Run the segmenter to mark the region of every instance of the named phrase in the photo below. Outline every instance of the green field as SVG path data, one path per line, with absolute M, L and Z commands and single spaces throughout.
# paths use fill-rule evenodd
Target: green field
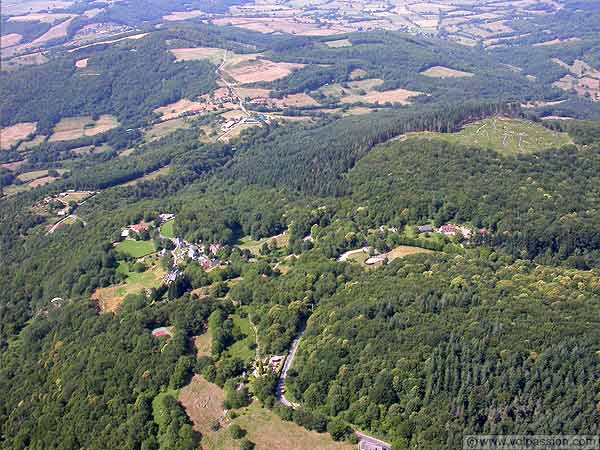
M 134 257 L 139 258 L 150 254 L 155 252 L 156 250 L 152 241 L 145 241 L 125 240 L 117 245 L 116 249 L 120 253 Z
M 550 130 L 538 124 L 529 121 L 495 117 L 469 124 L 457 133 L 434 133 L 430 132 L 416 133 L 408 133 L 409 137 L 430 137 L 468 146 L 487 148 L 493 149 L 505 155 L 532 153 L 546 149 L 559 147 L 572 143 L 570 137 L 565 133 L 561 133 Z
M 229 348 L 228 353 L 233 357 L 237 357 L 245 361 L 253 360 L 255 352 L 250 346 L 255 343 L 255 336 L 254 331 L 248 319 L 246 318 L 242 318 L 238 315 L 233 315 L 232 318 L 235 328 L 240 330 L 247 337 L 236 342 Z
M 160 233 L 164 236 L 168 238 L 175 238 L 174 227 L 174 219 L 166 222 L 160 227 Z

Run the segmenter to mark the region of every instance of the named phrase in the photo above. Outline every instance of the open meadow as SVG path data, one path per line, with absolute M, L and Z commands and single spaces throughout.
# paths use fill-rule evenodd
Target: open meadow
M 472 147 L 477 147 L 493 149 L 505 155 L 531 153 L 550 148 L 563 146 L 573 142 L 567 134 L 553 131 L 535 123 L 524 120 L 512 119 L 501 117 L 494 117 L 466 125 L 463 129 L 456 133 L 443 133 L 425 132 L 409 133 L 406 137 L 422 137 L 439 139 Z

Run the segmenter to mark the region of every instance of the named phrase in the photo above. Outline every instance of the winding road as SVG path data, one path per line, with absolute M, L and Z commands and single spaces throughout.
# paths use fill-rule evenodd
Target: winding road
M 306 328 L 303 328 L 292 343 L 289 354 L 286 358 L 281 372 L 279 378 L 277 388 L 277 399 L 284 405 L 291 408 L 297 408 L 299 405 L 293 403 L 285 397 L 285 381 L 292 365 Z M 354 433 L 358 439 L 358 448 L 361 450 L 390 450 L 391 446 L 389 443 L 355 430 Z

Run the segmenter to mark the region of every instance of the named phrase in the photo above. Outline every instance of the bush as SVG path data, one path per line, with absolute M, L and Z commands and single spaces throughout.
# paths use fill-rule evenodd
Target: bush
M 246 431 L 239 426 L 239 425 L 235 423 L 231 425 L 229 430 L 231 435 L 234 439 L 239 439 L 243 438 L 246 434 Z
M 139 273 L 145 272 L 147 268 L 145 264 L 142 262 L 136 262 L 133 266 L 133 271 Z
M 335 441 L 342 441 L 352 433 L 352 431 L 348 425 L 342 420 L 338 418 L 334 418 L 328 425 L 327 430 Z
M 248 438 L 244 438 L 240 443 L 240 450 L 252 450 L 255 448 L 255 444 L 247 439 Z

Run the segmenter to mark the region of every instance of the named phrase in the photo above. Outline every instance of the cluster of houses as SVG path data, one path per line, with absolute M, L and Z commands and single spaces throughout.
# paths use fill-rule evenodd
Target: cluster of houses
M 165 283 L 169 284 L 177 279 L 183 273 L 179 265 L 186 261 L 192 261 L 197 263 L 201 266 L 203 270 L 208 271 L 212 270 L 220 265 L 220 261 L 216 256 L 221 249 L 221 245 L 217 243 L 208 245 L 190 243 L 181 238 L 175 238 L 171 240 L 175 245 L 175 249 L 171 251 L 173 258 L 173 266 L 167 274 L 165 278 Z M 165 256 L 168 251 L 164 248 L 161 252 L 161 256 Z
M 418 227 L 419 234 L 438 233 L 442 234 L 447 237 L 451 237 L 462 236 L 465 240 L 469 240 L 474 234 L 474 229 L 464 226 L 448 223 L 436 228 L 430 225 L 423 225 Z M 487 234 L 487 229 L 481 229 L 476 231 L 480 234 Z
M 164 213 L 159 215 L 157 219 L 153 221 L 147 222 L 143 220 L 133 225 L 128 226 L 121 231 L 121 237 L 125 238 L 129 238 L 135 235 L 139 235 L 141 233 L 146 231 L 150 231 L 154 227 L 158 227 L 168 221 L 173 219 L 176 215 L 168 213 Z
M 56 215 L 60 217 L 67 217 L 71 212 L 71 206 L 74 204 L 78 205 L 97 193 L 94 191 L 76 191 L 72 189 L 59 193 L 60 194 L 46 196 L 41 202 L 42 206 L 55 211 Z
M 249 125 L 261 125 L 261 120 L 266 121 L 266 116 L 260 115 L 256 117 L 252 116 L 253 117 L 244 117 L 237 119 L 231 119 L 224 122 L 221 126 L 221 131 L 226 132 L 232 129 L 238 125 L 244 124 Z

